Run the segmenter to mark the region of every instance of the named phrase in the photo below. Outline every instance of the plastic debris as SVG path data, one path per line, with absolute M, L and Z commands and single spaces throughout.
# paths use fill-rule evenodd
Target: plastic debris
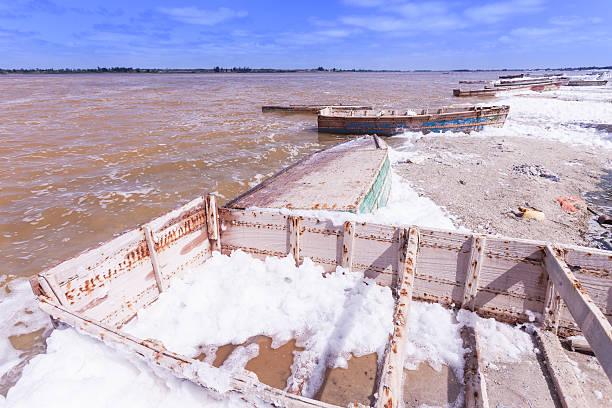
M 520 165 L 516 165 L 512 166 L 512 171 L 523 174 L 531 176 L 537 176 L 549 179 L 556 182 L 560 181 L 559 177 L 542 166 L 537 164 L 522 164 Z
M 545 214 L 541 211 L 534 209 L 522 207 L 519 207 L 519 211 L 522 213 L 521 217 L 524 218 L 529 218 L 539 220 L 544 220 L 546 219 Z
M 571 196 L 566 197 L 557 197 L 556 199 L 559 203 L 563 210 L 571 214 L 578 212 L 579 208 L 583 206 L 586 207 L 586 202 L 582 199 Z

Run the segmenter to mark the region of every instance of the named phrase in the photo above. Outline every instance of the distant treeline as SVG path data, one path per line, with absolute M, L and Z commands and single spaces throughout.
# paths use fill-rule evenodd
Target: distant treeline
M 502 71 L 540 71 L 544 70 L 559 71 L 569 71 L 603 69 L 612 69 L 612 66 L 567 67 L 557 68 L 504 69 L 466 69 L 444 70 L 382 70 L 325 68 L 321 67 L 310 69 L 284 69 L 262 68 L 239 67 L 227 68 L 217 66 L 213 68 L 181 69 L 147 68 L 117 67 L 77 68 L 65 68 L 61 69 L 51 68 L 34 68 L 4 69 L 0 68 L 0 74 L 70 74 L 93 73 L 285 73 L 308 72 L 479 72 Z
M 105 68 L 107 67 L 87 68 L 65 68 L 61 69 L 49 68 L 36 68 L 4 69 L 0 68 L 0 74 L 8 74 L 12 73 L 27 74 L 69 74 L 92 73 L 283 73 L 306 72 L 399 72 L 401 71 L 383 70 L 342 69 L 333 68 L 327 69 L 321 67 L 310 69 L 282 69 L 241 67 L 223 68 L 218 66 L 213 68 L 181 69 L 149 68 L 115 67 Z

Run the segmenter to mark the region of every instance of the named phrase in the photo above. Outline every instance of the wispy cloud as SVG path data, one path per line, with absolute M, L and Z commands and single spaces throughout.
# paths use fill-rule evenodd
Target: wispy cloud
M 561 26 L 575 26 L 573 27 L 579 26 L 602 23 L 604 21 L 603 18 L 597 17 L 592 17 L 570 16 L 558 16 L 550 19 L 550 23 L 554 25 Z
M 359 15 L 350 15 L 341 17 L 340 22 L 347 25 L 359 27 L 375 31 L 391 33 L 404 33 L 406 34 L 418 32 L 444 32 L 450 30 L 460 29 L 467 26 L 467 22 L 445 4 L 440 2 L 411 3 L 401 2 L 387 2 L 384 6 L 379 8 L 377 14 Z
M 223 7 L 213 10 L 200 9 L 196 7 L 179 7 L 177 8 L 159 8 L 159 11 L 181 22 L 188 24 L 211 26 L 227 20 L 245 17 L 247 16 L 247 12 L 241 10 L 237 11 L 229 8 Z
M 496 23 L 500 21 L 516 15 L 534 13 L 543 10 L 544 6 L 544 0 L 515 0 L 513 1 L 505 1 L 487 4 L 486 5 L 471 7 L 465 10 L 465 16 L 473 20 L 484 23 Z

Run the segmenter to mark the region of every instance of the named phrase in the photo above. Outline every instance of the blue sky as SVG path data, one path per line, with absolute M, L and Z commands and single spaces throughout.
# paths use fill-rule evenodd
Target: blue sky
M 123 0 L 88 1 L 56 0 L 0 0 L 0 68 L 117 66 L 179 68 L 247 66 L 251 67 L 296 68 L 324 67 L 378 69 L 396 69 L 523 68 L 596 65 L 612 65 L 612 0 L 588 1 L 553 0 L 447 1 L 362 0 L 294 1 L 267 1 Z

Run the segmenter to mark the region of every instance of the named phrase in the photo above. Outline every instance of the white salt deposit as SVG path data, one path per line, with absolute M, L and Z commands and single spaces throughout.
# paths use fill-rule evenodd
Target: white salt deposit
M 408 331 L 406 338 L 406 349 L 405 368 L 415 371 L 422 362 L 428 362 L 432 368 L 439 371 L 442 365 L 446 365 L 452 368 L 459 379 L 463 379 L 463 357 L 464 351 L 460 334 L 461 326 L 455 319 L 454 312 L 438 304 L 430 303 L 415 302 L 411 305 L 409 318 Z
M 393 331 L 392 318 L 394 301 L 389 288 L 376 285 L 374 281 L 346 271 L 342 268 L 324 277 L 322 268 L 307 259 L 297 268 L 292 258 L 270 258 L 260 261 L 241 251 L 236 251 L 230 257 L 217 253 L 201 268 L 176 281 L 154 304 L 138 313 L 138 318 L 124 329 L 139 338 L 154 338 L 170 350 L 193 357 L 200 353 L 199 345 L 241 344 L 255 335 L 266 335 L 273 339 L 272 347 L 278 347 L 292 339 L 296 339 L 296 345 L 306 349 L 298 354 L 293 374 L 300 378 L 311 378 L 306 389 L 315 392 L 327 367 L 345 367 L 351 354 L 359 356 L 376 352 L 382 357 L 389 334 Z M 242 369 L 248 360 L 240 349 L 227 365 L 232 370 Z M 255 355 L 255 350 L 244 350 L 246 354 Z
M 101 408 L 127 406 L 135 408 L 176 406 L 185 407 L 229 407 L 252 406 L 243 402 L 238 396 L 226 394 L 221 398 L 189 381 L 179 379 L 164 369 L 154 369 L 139 358 L 117 351 L 90 337 L 73 329 L 55 330 L 47 340 L 47 353 L 35 357 L 24 370 L 22 378 L 14 387 L 10 389 L 5 402 L 5 407 L 47 407 L 78 408 L 82 407 Z
M 483 361 L 493 363 L 499 363 L 519 361 L 526 354 L 533 354 L 534 346 L 530 335 L 519 328 L 498 322 L 491 318 L 486 319 L 479 317 L 476 313 L 461 309 L 457 311 L 446 309 L 438 304 L 414 302 L 411 307 L 409 322 L 409 331 L 406 338 L 407 343 L 405 365 L 406 369 L 417 369 L 420 364 L 425 361 L 429 363 L 432 368 L 439 370 L 442 365 L 446 365 L 452 368 L 459 379 L 463 379 L 463 355 L 465 351 L 463 347 L 460 332 L 463 325 L 476 328 L 479 336 Z
M 34 332 L 43 329 L 50 330 L 50 320 L 48 315 L 39 310 L 34 299 L 30 285 L 28 281 L 24 279 L 17 279 L 8 283 L 4 288 L 0 288 L 0 327 L 2 327 L 2 336 L 0 336 L 0 378 L 10 370 L 21 362 L 25 357 L 22 353 L 14 348 L 8 338 Z

